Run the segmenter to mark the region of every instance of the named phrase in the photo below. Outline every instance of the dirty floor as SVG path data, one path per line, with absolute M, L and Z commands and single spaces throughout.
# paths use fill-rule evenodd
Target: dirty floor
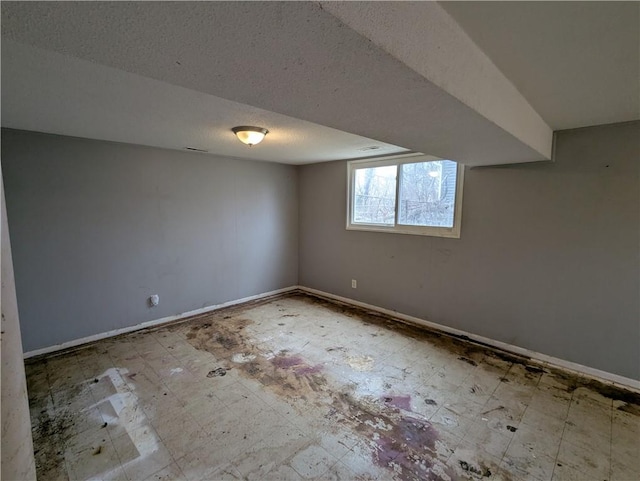
M 283 480 L 313 479 L 334 480 L 503 480 L 628 481 L 640 479 L 640 395 L 559 371 L 461 340 L 418 329 L 373 314 L 299 293 L 209 313 L 171 326 L 108 339 L 65 354 L 28 361 L 27 370 L 38 477 L 42 480 L 224 480 L 228 479 Z

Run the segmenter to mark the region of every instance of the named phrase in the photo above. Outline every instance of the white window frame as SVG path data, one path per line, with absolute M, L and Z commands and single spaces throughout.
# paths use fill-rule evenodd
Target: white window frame
M 401 164 L 447 160 L 423 154 L 406 154 L 382 158 L 347 161 L 347 215 L 346 230 L 353 230 L 418 235 L 454 238 L 460 238 L 464 175 L 464 164 L 457 163 L 455 201 L 453 227 L 415 226 L 398 224 L 398 208 Z M 356 169 L 388 166 L 393 165 L 398 166 L 396 177 L 396 202 L 394 220 L 394 226 L 362 223 L 353 223 L 353 200 L 355 177 L 354 173 Z

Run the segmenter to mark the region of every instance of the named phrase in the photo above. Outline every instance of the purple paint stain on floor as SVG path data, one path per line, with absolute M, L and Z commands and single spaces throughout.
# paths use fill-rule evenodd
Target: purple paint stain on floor
M 438 437 L 438 433 L 429 422 L 414 418 L 406 417 L 398 421 L 396 425 L 402 434 L 402 437 L 409 446 L 420 451 L 427 449 L 435 450 L 435 442 Z
M 382 437 L 376 440 L 377 449 L 375 453 L 375 464 L 381 467 L 389 467 L 389 464 L 397 458 L 401 453 L 397 448 L 394 448 L 395 443 L 394 440 L 386 437 Z
M 319 373 L 322 369 L 323 367 L 320 363 L 319 365 L 311 366 L 306 365 L 298 366 L 294 367 L 294 372 L 299 375 L 311 375 Z
M 382 398 L 385 404 L 401 409 L 408 411 L 411 411 L 411 395 L 401 396 L 393 396 L 389 395 Z
M 283 369 L 291 369 L 298 375 L 304 376 L 305 375 L 311 375 L 319 373 L 323 368 L 322 363 L 314 366 L 310 366 L 299 356 L 278 356 L 270 360 L 275 367 Z
M 277 367 L 283 369 L 287 369 L 304 364 L 304 362 L 302 358 L 298 356 L 289 356 L 291 357 L 283 356 L 278 356 L 270 360 L 272 364 Z
M 433 466 L 433 457 L 436 456 L 435 442 L 438 438 L 438 434 L 428 422 L 411 418 L 403 418 L 396 423 L 391 432 L 382 434 L 375 441 L 377 448 L 374 457 L 374 463 L 379 466 L 389 468 L 393 464 L 401 468 L 398 479 L 415 479 L 412 474 L 417 475 L 422 479 L 422 475 L 428 473 Z

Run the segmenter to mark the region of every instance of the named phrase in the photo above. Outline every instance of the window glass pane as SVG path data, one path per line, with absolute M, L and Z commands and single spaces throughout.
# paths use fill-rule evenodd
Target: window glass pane
M 443 227 L 453 228 L 454 219 L 457 163 L 447 160 L 415 163 L 401 165 L 401 180 L 399 192 L 399 202 L 398 223 L 405 225 Z
M 360 223 L 390 225 L 395 225 L 396 183 L 397 165 L 382 167 L 355 169 L 354 184 L 353 209 L 353 223 Z

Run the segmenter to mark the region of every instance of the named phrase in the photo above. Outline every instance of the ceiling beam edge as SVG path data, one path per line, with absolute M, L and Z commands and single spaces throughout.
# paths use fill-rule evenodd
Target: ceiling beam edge
M 323 9 L 422 76 L 540 154 L 542 161 L 552 158 L 553 131 L 509 80 L 444 9 L 437 2 L 320 2 Z

